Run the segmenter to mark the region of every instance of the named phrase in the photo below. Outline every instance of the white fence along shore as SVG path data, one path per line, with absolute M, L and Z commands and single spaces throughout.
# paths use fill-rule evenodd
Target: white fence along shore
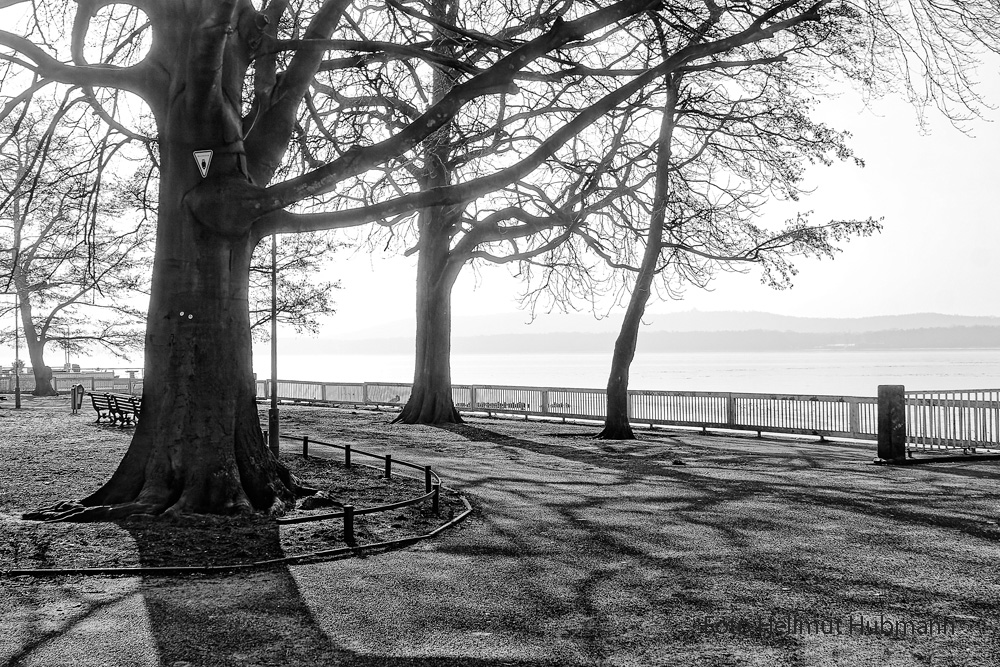
M 738 393 L 648 391 L 634 390 L 629 392 L 631 421 L 636 424 L 667 425 L 813 435 L 871 440 L 877 436 L 877 399 L 860 397 L 779 395 Z M 453 401 L 461 412 L 518 415 L 596 421 L 605 419 L 606 391 L 597 389 L 482 385 L 453 385 Z M 411 385 L 402 383 L 328 383 L 278 380 L 277 395 L 280 400 L 344 404 L 403 405 L 409 398 Z M 270 397 L 270 380 L 257 380 L 257 397 L 263 400 Z
M 803 435 L 871 441 L 878 441 L 878 399 L 874 397 L 717 392 L 629 390 L 629 417 L 632 424 L 641 424 Z M 909 450 L 961 449 L 968 451 L 1000 449 L 1000 389 L 905 391 L 906 445 Z M 607 396 L 604 389 L 484 385 L 453 385 L 453 401 L 461 412 L 560 418 L 566 420 L 604 421 Z M 356 383 L 278 380 L 277 397 L 283 401 L 352 405 L 403 406 L 410 396 L 411 384 L 366 382 Z M 142 379 L 77 376 L 54 378 L 53 386 L 64 393 L 74 384 L 83 384 L 86 391 L 142 394 Z M 271 381 L 259 380 L 255 383 L 258 400 L 271 397 Z M 35 387 L 31 375 L 21 375 L 21 391 L 27 393 Z M 13 392 L 13 379 L 0 377 L 0 392 Z
M 874 441 L 878 440 L 878 399 L 874 397 L 750 393 L 629 390 L 629 418 L 633 424 L 692 427 L 704 429 L 737 430 Z M 907 447 L 914 450 L 958 449 L 974 451 L 1000 449 L 1000 390 L 906 392 Z M 573 420 L 601 421 L 605 418 L 606 394 L 603 389 L 480 385 L 453 385 L 453 399 L 460 412 L 546 417 Z M 402 406 L 410 396 L 410 383 L 351 383 L 278 380 L 277 393 L 279 400 L 352 405 Z M 257 396 L 261 401 L 270 397 L 271 381 L 257 380 Z

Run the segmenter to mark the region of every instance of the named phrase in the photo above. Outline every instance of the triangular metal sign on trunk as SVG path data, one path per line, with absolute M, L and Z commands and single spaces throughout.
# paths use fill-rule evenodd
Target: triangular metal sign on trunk
M 193 151 L 194 157 L 202 177 L 207 177 L 214 151 L 210 150 Z

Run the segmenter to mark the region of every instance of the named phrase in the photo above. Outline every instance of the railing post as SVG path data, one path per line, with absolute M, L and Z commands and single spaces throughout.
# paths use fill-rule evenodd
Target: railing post
M 727 425 L 731 426 L 737 424 L 736 407 L 734 396 L 731 392 L 726 395 L 727 415 L 726 417 L 727 421 Z
M 473 410 L 477 409 L 477 387 L 474 385 L 470 385 L 470 410 Z
M 440 484 L 434 482 L 432 489 L 433 493 L 432 498 L 432 510 L 435 515 L 439 514 L 439 506 Z
M 347 544 L 353 546 L 355 541 L 354 536 L 354 505 L 343 505 L 343 512 L 344 534 L 344 539 Z
M 425 486 L 425 493 L 430 493 L 432 486 L 432 473 L 430 465 L 424 466 Z
M 348 444 L 344 446 L 345 463 L 345 467 L 351 467 L 351 446 L 352 445 Z
M 541 394 L 541 412 L 544 414 L 549 414 L 549 393 L 547 389 L 542 389 Z
M 369 395 L 369 390 L 368 383 L 366 382 L 362 384 L 362 403 L 366 404 L 370 404 Z
M 384 474 L 386 480 L 391 479 L 391 475 L 392 459 L 391 454 L 385 454 L 385 472 Z
M 905 398 L 905 389 L 903 385 L 878 385 L 878 429 L 877 452 L 878 458 L 888 461 L 900 461 L 905 459 L 906 427 Z
M 309 440 L 308 436 L 304 436 L 302 440 L 302 454 L 303 458 L 308 458 L 308 450 Z
M 321 399 L 323 402 L 327 402 L 327 387 L 325 383 L 320 385 L 321 391 Z
M 856 436 L 860 436 L 860 406 L 859 401 L 855 398 L 848 398 L 849 418 L 849 429 L 852 435 Z

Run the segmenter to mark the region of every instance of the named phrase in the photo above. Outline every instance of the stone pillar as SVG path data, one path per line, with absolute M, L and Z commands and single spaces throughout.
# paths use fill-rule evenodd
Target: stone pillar
M 905 459 L 906 453 L 906 431 L 905 388 L 901 385 L 878 385 L 878 427 L 877 454 L 878 458 L 888 461 L 901 461 Z

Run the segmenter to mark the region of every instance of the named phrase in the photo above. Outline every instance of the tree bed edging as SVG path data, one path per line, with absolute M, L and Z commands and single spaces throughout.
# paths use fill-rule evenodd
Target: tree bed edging
M 353 555 L 358 556 L 377 550 L 387 551 L 437 537 L 443 531 L 453 527 L 463 521 L 473 512 L 474 508 L 462 494 L 457 496 L 465 507 L 465 511 L 444 524 L 425 534 L 368 544 L 340 547 L 248 563 L 226 565 L 94 568 L 45 568 L 0 570 L 0 577 L 29 576 L 34 577 L 72 575 L 95 576 L 161 576 L 202 574 L 206 575 L 235 573 L 263 569 L 283 565 L 316 563 L 336 560 Z M 441 487 L 446 490 L 457 493 L 453 488 Z

